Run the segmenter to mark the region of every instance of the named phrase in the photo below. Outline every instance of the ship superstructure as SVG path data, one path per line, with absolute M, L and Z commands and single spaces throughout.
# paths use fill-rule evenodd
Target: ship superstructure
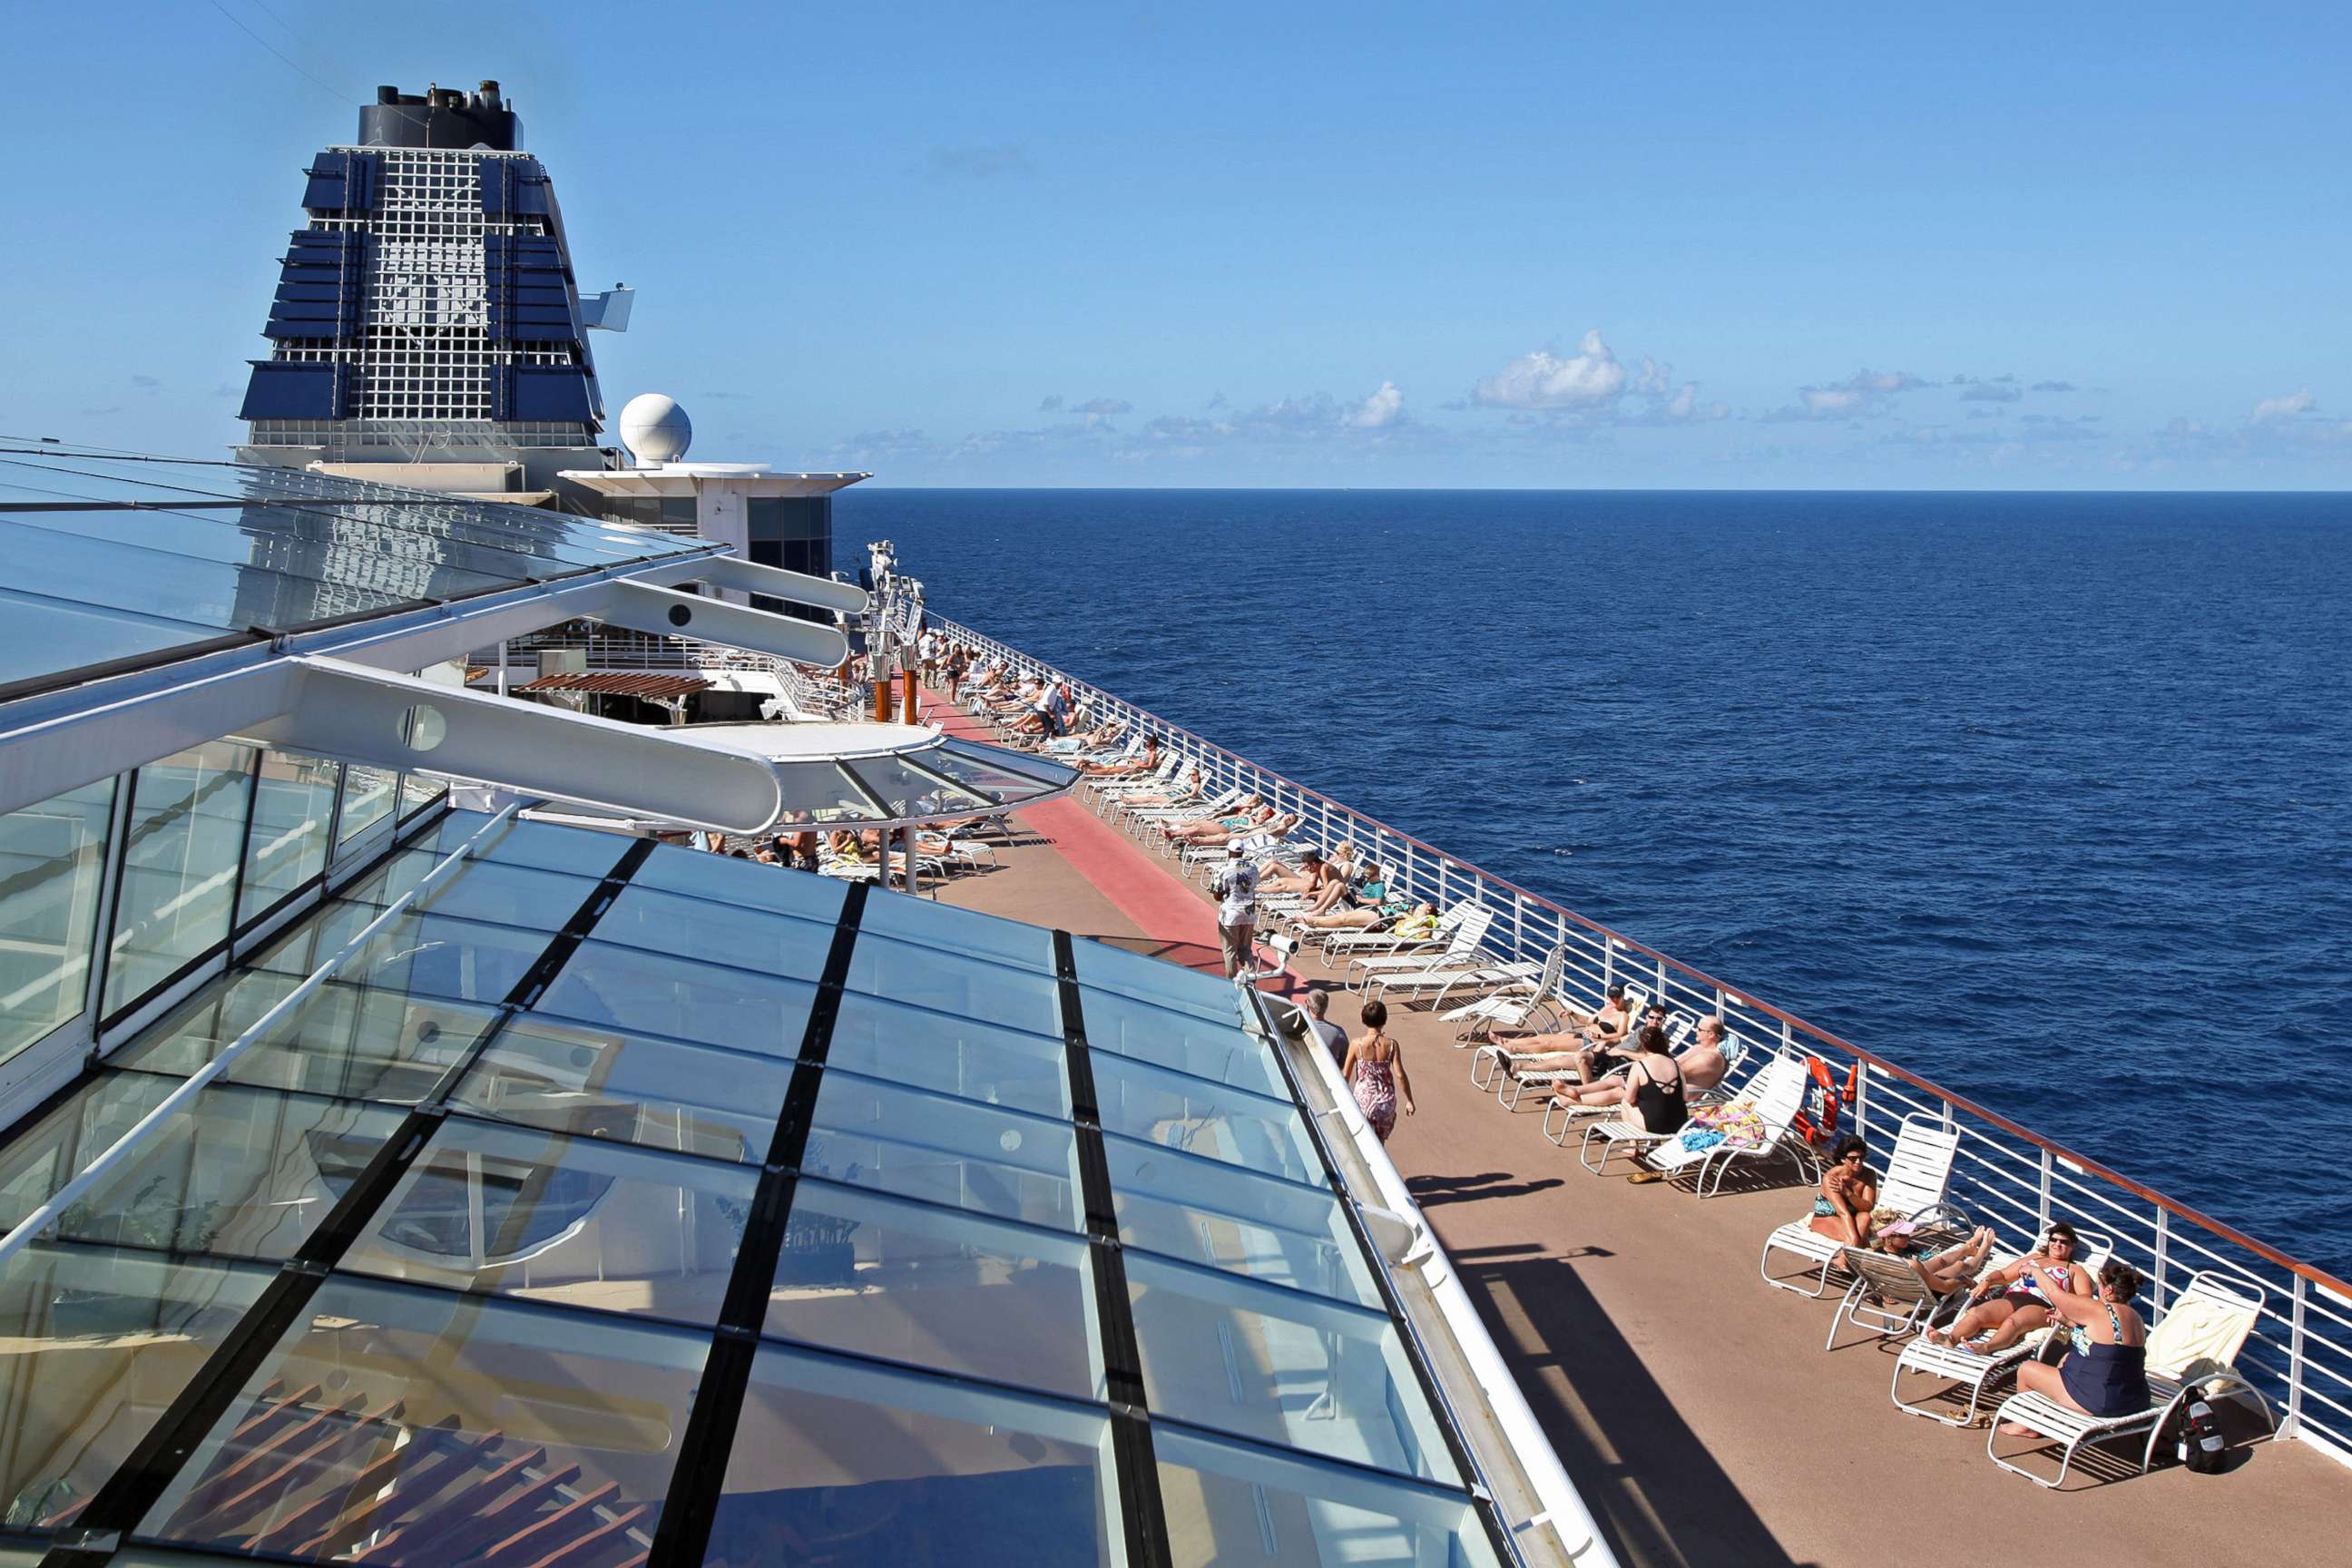
M 399 465 L 404 471 L 373 477 L 430 489 L 516 496 L 558 491 L 560 470 L 605 467 L 614 459 L 598 443 L 604 415 L 588 331 L 625 327 L 628 292 L 581 293 L 551 178 L 539 158 L 521 148 L 521 119 L 493 80 L 468 93 L 436 87 L 420 97 L 386 87 L 361 111 L 358 141 L 321 150 L 308 168 L 302 203 L 309 223 L 291 234 L 264 332 L 273 345 L 268 358 L 254 362 L 240 416 L 252 426 L 240 459 L 282 467 Z

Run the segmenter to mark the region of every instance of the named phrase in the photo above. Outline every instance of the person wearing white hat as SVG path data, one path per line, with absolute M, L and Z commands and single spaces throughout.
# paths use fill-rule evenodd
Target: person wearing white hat
M 1244 853 L 1243 844 L 1237 839 L 1226 844 L 1226 860 L 1223 871 L 1212 881 L 1211 889 L 1220 900 L 1218 921 L 1226 977 L 1232 978 L 1255 965 L 1254 949 L 1258 872 Z

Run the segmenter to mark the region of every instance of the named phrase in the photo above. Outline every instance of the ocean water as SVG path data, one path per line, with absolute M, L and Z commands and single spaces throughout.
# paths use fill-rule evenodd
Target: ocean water
M 1314 787 L 1853 1040 L 2342 1278 L 2352 1269 L 2352 496 L 1726 493 L 868 490 L 845 494 L 835 519 L 842 565 L 887 536 L 941 610 Z

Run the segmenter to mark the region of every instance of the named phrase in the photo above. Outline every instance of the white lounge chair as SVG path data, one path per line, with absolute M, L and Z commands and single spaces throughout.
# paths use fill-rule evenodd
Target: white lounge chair
M 1906 1344 L 1898 1355 L 1890 1384 L 1890 1399 L 1899 1410 L 1954 1426 L 1972 1426 L 1986 1389 L 1995 1381 L 2046 1351 L 2059 1331 L 2055 1323 L 2030 1331 L 2005 1349 L 1989 1353 L 1962 1346 L 1935 1342 L 1923 1332 Z M 2079 1249 L 2075 1261 L 2094 1275 L 2114 1252 L 2113 1239 L 2105 1234 L 2077 1228 Z M 1933 1378 L 1943 1384 L 1918 1400 L 1906 1401 L 1900 1392 L 1906 1374 Z M 1958 1417 L 1928 1407 L 1927 1402 L 1954 1394 L 1962 1386 L 1969 1392 L 1965 1412 Z M 1988 1271 L 2013 1264 L 2019 1255 L 2013 1252 L 1988 1258 Z
M 1496 1027 L 1517 1028 L 1528 1026 L 1537 1015 L 1549 1011 L 1557 1020 L 1555 992 L 1560 984 L 1568 951 L 1563 943 L 1549 951 L 1539 972 L 1525 977 L 1509 973 L 1509 966 L 1456 975 L 1440 992 L 1434 1005 L 1442 1021 L 1462 1024 L 1455 1039 L 1457 1048 L 1465 1047 Z M 1494 988 L 1482 997 L 1448 1008 L 1446 1003 L 1455 985 L 1476 984 L 1492 974 Z
M 1438 950 L 1351 958 L 1348 973 L 1353 976 L 1355 987 L 1370 997 L 1395 989 L 1414 990 L 1426 984 L 1439 986 L 1461 970 L 1477 966 L 1486 958 L 1481 945 L 1493 922 L 1493 912 L 1482 904 L 1469 907 L 1454 925 L 1448 940 Z
M 1432 937 L 1403 937 L 1390 930 L 1376 928 L 1349 928 L 1318 931 L 1326 964 L 1339 966 L 1341 960 L 1417 952 L 1427 952 L 1441 951 L 1474 907 L 1466 900 L 1439 912 Z M 1402 897 L 1391 885 L 1391 897 Z M 1350 971 L 1355 967 L 1351 962 L 1346 967 Z
M 2032 1392 L 2014 1394 L 1996 1410 L 1987 1445 L 1988 1455 L 1998 1466 L 2052 1489 L 2061 1486 L 2082 1445 L 2147 1429 L 2139 1466 L 2142 1475 L 2151 1469 L 2156 1449 L 2172 1418 L 2191 1397 L 2231 1384 L 2254 1398 L 2274 1436 L 2277 1421 L 2268 1403 L 2233 1366 L 2266 1300 L 2266 1292 L 2252 1283 L 2205 1270 L 2198 1274 L 2149 1331 L 2145 1349 L 2152 1400 L 2147 1410 L 2114 1416 L 2092 1416 Z M 1996 1452 L 2001 1423 L 2016 1422 L 2042 1435 L 2034 1448 L 2063 1445 L 2057 1477 L 2046 1479 Z
M 1495 1084 L 1497 1072 L 1508 1077 L 1523 1077 L 1531 1084 L 1547 1085 L 1577 1076 L 1572 1066 L 1563 1065 L 1553 1068 L 1529 1068 L 1523 1072 L 1512 1065 L 1522 1056 L 1567 1058 L 1575 1055 L 1574 1050 L 1534 1053 L 1515 1049 L 1512 1044 L 1490 1040 L 1474 1051 L 1471 1065 L 1471 1079 L 1475 1086 L 1484 1089 Z M 1625 985 L 1622 1004 L 1629 1017 L 1638 1016 L 1648 1004 L 1648 991 L 1638 983 Z
M 1913 1114 L 1904 1118 L 1879 1193 L 1878 1206 L 1908 1217 L 1944 1200 L 1961 1133 L 1936 1120 Z M 1827 1292 L 1829 1275 L 1843 1248 L 1841 1242 L 1813 1230 L 1808 1216 L 1784 1224 L 1766 1237 L 1759 1269 L 1767 1284 L 1818 1299 Z M 1770 1275 L 1769 1264 L 1774 1251 L 1789 1252 L 1820 1267 L 1814 1289 Z

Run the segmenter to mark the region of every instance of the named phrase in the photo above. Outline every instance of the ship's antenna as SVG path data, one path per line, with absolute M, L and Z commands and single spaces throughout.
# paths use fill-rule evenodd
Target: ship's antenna
M 327 83 L 278 49 L 247 24 L 221 5 L 220 0 L 208 0 L 214 9 L 270 54 L 314 85 L 352 107 L 360 107 L 359 100 Z

